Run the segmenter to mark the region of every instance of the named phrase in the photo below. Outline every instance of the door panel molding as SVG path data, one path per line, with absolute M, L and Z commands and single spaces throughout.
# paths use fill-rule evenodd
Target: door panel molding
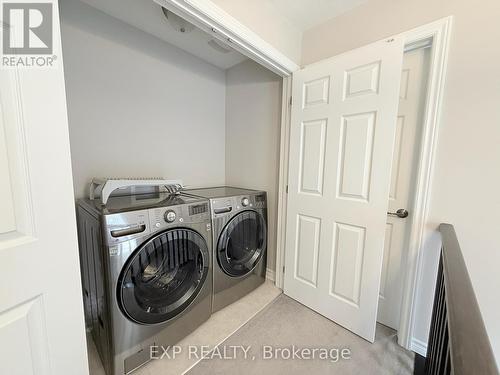
M 405 125 L 405 116 L 398 116 L 397 120 L 395 141 L 394 154 L 393 171 L 396 171 L 396 173 L 393 173 L 391 177 L 391 182 L 389 198 L 391 200 L 395 200 L 397 197 L 397 190 L 399 178 L 399 170 L 400 160 L 402 149 L 402 137 Z
M 329 103 L 330 91 L 330 76 L 327 76 L 304 83 L 302 106 L 303 109 L 308 109 L 306 108 L 319 105 L 328 104 Z
M 377 115 L 376 111 L 371 112 L 345 115 L 341 119 L 339 157 L 341 165 L 337 179 L 337 198 L 348 198 L 368 202 L 369 198 L 370 178 L 372 174 L 371 163 L 376 119 Z M 359 123 L 363 120 L 367 121 L 365 124 Z M 361 142 L 357 142 L 361 135 Z
M 9 231 L 0 231 L 0 249 L 18 245 L 35 240 L 36 233 L 31 192 L 32 192 L 29 167 L 29 157 L 26 144 L 26 129 L 24 118 L 22 99 L 23 95 L 21 87 L 19 69 L 4 70 L 0 76 L 0 83 L 2 87 L 2 95 L 0 95 L 0 132 L 3 132 L 4 144 L 0 144 L 3 149 L 0 156 L 7 158 L 2 163 L 2 173 L 8 177 L 3 182 L 9 184 L 9 194 L 1 194 L 4 199 L 2 204 L 10 207 L 13 218 Z M 8 27 L 0 21 L 2 28 Z
M 320 119 L 318 120 L 302 121 L 300 131 L 301 142 L 300 154 L 299 193 L 321 196 L 323 193 L 323 187 L 324 183 L 323 179 L 324 171 L 325 149 L 328 119 Z M 316 135 L 316 139 L 311 138 Z M 314 129 L 315 127 L 319 127 L 319 129 Z
M 362 270 L 365 246 L 366 234 L 366 228 L 359 226 L 336 222 L 334 225 L 334 235 L 331 266 L 330 271 L 330 289 L 329 293 L 334 297 L 339 298 L 353 305 L 354 307 L 359 308 L 359 302 L 361 287 Z M 354 254 L 348 251 L 349 244 L 344 243 L 350 240 L 357 242 L 353 247 L 357 250 Z M 347 234 L 351 231 L 351 237 Z
M 31 373 L 35 368 L 36 374 L 45 375 L 50 374 L 50 360 L 48 350 L 47 329 L 45 323 L 43 300 L 41 295 L 33 299 L 20 304 L 15 307 L 0 313 L 0 349 L 2 353 L 2 362 L 0 365 L 0 372 L 5 374 L 24 373 Z M 22 354 L 22 360 L 19 359 Z
M 389 268 L 388 270 L 390 256 L 390 252 L 391 246 L 393 239 L 393 231 L 394 227 L 393 223 L 386 223 L 386 227 L 384 247 L 384 255 L 382 267 L 381 282 L 380 288 L 379 295 L 381 299 L 385 299 L 386 288 L 387 280 L 389 276 L 388 274 Z
M 298 280 L 316 288 L 317 286 L 318 260 L 321 222 L 321 218 L 298 214 L 297 217 L 297 225 L 296 234 L 297 232 L 296 247 L 294 253 L 294 277 Z M 309 248 L 309 252 L 300 255 L 300 248 Z M 306 222 L 309 224 L 309 234 L 305 230 Z M 309 275 L 305 275 L 306 272 L 311 274 Z M 311 236 L 306 236 L 308 234 Z
M 343 100 L 347 100 L 354 97 L 373 94 L 377 94 L 379 90 L 380 64 L 380 61 L 370 63 L 348 70 L 344 74 L 344 91 Z M 370 84 L 363 86 L 363 79 Z

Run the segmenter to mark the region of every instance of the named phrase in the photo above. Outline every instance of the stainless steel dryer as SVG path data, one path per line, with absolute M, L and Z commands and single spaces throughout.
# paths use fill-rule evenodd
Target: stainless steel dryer
M 112 375 L 127 374 L 150 360 L 150 345 L 173 345 L 210 317 L 212 293 L 212 244 L 209 202 L 205 199 L 165 194 L 150 194 L 129 196 L 111 197 L 105 206 L 101 206 L 99 201 L 83 200 L 78 201 L 79 236 L 82 270 L 82 279 L 87 326 L 91 327 L 93 338 L 107 374 Z
M 232 187 L 217 187 L 201 189 L 185 190 L 181 194 L 209 199 L 211 208 L 213 235 L 214 262 L 213 271 L 213 313 L 234 302 L 260 285 L 265 281 L 267 254 L 267 207 L 266 192 Z

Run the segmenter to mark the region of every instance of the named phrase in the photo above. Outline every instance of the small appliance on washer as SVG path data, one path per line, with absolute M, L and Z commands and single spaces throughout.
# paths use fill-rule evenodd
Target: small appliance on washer
M 267 251 L 267 205 L 266 192 L 225 186 L 221 187 L 188 190 L 184 190 L 182 194 L 209 199 L 211 210 L 214 257 L 213 276 L 213 313 L 234 302 L 257 287 L 265 281 Z
M 104 205 L 98 200 L 81 199 L 77 204 L 79 237 L 83 288 L 87 327 L 91 328 L 93 338 L 107 374 L 112 375 L 127 374 L 150 360 L 150 349 L 152 345 L 164 346 L 173 345 L 209 318 L 211 314 L 212 284 L 212 242 L 209 203 L 206 199 L 161 193 L 124 196 L 111 196 Z

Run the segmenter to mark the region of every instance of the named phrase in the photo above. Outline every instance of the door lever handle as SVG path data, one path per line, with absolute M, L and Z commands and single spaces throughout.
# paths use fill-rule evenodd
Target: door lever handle
M 409 214 L 407 210 L 405 209 L 399 209 L 395 212 L 387 212 L 387 214 L 391 216 L 395 216 L 401 218 L 406 218 Z

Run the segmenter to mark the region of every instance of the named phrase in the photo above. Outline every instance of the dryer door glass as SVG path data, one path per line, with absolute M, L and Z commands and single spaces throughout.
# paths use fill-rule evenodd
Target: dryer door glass
M 133 254 L 123 269 L 118 282 L 118 299 L 121 310 L 130 319 L 141 324 L 155 324 L 167 321 L 180 313 L 195 299 L 206 280 L 209 268 L 209 255 L 207 245 L 203 237 L 195 231 L 177 228 L 165 231 L 152 238 L 138 248 Z
M 246 275 L 252 271 L 265 253 L 267 241 L 266 237 L 267 233 L 265 221 L 262 215 L 255 211 L 243 211 L 231 219 L 222 232 L 219 237 L 217 247 L 217 257 L 219 265 L 226 274 L 236 277 Z

